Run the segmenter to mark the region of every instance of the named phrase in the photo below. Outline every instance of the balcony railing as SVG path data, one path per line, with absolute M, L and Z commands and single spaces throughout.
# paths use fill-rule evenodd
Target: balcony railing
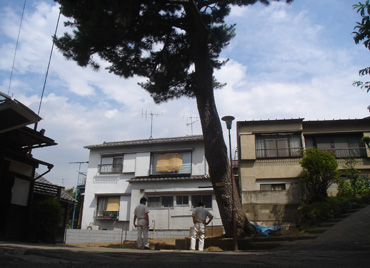
M 302 149 L 304 148 L 299 147 L 297 148 L 283 148 L 263 149 L 256 149 L 256 157 L 259 158 L 293 158 L 302 157 Z
M 79 178 L 78 179 L 77 184 L 78 186 L 82 186 L 86 185 L 86 176 L 84 176 Z
M 354 157 L 356 158 L 367 157 L 366 148 L 364 147 L 354 147 L 350 148 L 319 148 L 324 151 L 332 152 L 336 158 L 345 158 Z
M 119 215 L 118 211 L 99 211 L 97 215 L 96 219 L 102 220 L 103 219 L 118 219 Z
M 303 156 L 302 151 L 303 148 L 280 148 L 276 149 L 256 149 L 256 154 L 257 158 L 295 158 Z M 319 148 L 324 151 L 332 152 L 336 158 L 343 158 L 354 157 L 356 158 L 367 157 L 366 148 L 364 147 L 353 147 L 349 148 Z
M 153 165 L 151 165 L 150 170 L 150 175 L 174 175 L 178 174 L 180 175 L 191 174 L 191 163 L 184 163 L 181 169 L 176 171 L 162 172 L 156 172 L 156 167 Z
M 122 173 L 123 165 L 121 164 L 102 164 L 98 166 L 99 168 L 99 173 L 102 174 Z

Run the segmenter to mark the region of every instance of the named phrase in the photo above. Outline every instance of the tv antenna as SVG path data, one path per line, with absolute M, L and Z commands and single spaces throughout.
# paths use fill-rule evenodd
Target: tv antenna
M 182 117 L 188 120 L 189 121 L 190 119 L 190 122 L 185 125 L 188 126 L 190 125 L 191 129 L 191 135 L 193 135 L 193 124 L 199 121 L 199 117 L 193 116 L 192 115 L 188 117 L 183 116 L 185 117 Z
M 145 112 L 142 110 L 142 118 L 143 116 L 146 120 L 148 117 L 149 116 L 150 116 L 151 124 L 150 132 L 150 136 L 149 139 L 150 139 L 154 138 L 152 137 L 153 125 L 153 117 L 156 116 L 160 116 L 160 114 L 151 112 L 149 114 L 146 109 Z

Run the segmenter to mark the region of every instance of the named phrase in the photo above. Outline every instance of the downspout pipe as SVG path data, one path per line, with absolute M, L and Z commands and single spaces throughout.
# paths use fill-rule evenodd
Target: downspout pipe
M 34 177 L 34 181 L 38 179 L 51 171 L 54 166 L 54 165 L 43 161 L 37 160 L 40 164 L 47 166 L 48 170 L 43 173 L 35 178 Z

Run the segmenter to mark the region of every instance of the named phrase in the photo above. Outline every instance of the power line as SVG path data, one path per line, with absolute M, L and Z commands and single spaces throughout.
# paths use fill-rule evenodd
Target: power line
M 10 95 L 10 91 L 12 79 L 13 73 L 15 62 L 16 56 L 19 40 L 21 29 L 22 24 L 24 15 L 25 8 L 26 4 L 26 0 L 24 2 L 23 9 L 21 17 L 21 19 L 18 34 L 16 44 L 15 50 L 13 58 L 13 63 L 12 65 L 10 77 L 8 91 L 8 95 Z
M 38 110 L 38 116 L 40 113 L 40 111 L 44 94 L 45 89 L 48 76 L 51 60 L 53 52 L 53 50 L 55 43 L 53 39 L 52 46 L 49 58 L 47 69 L 44 82 L 43 87 L 42 93 Z M 59 12 L 58 18 L 54 35 L 54 39 L 56 36 L 58 27 L 61 14 L 61 9 Z M 37 126 L 36 124 L 35 128 L 36 130 L 36 126 Z

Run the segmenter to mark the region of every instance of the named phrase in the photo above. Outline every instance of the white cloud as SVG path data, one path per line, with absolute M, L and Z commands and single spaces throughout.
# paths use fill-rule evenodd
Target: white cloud
M 110 118 L 114 117 L 118 114 L 118 110 L 116 109 L 112 110 L 109 110 L 105 112 L 105 117 Z

